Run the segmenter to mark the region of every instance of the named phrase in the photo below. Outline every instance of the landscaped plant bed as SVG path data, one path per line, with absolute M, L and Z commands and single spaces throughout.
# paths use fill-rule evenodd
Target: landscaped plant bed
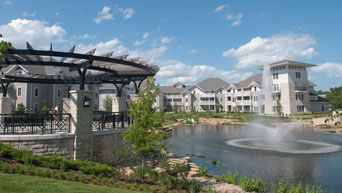
M 96 163 L 96 162 L 73 160 L 66 160 L 65 158 L 50 156 L 41 156 L 33 155 L 32 151 L 24 150 L 19 150 L 7 145 L 0 143 L 0 172 L 10 174 L 16 174 L 29 175 L 56 179 L 61 180 L 76 181 L 89 184 L 112 187 L 122 188 L 130 190 L 134 190 L 152 192 L 197 192 L 201 191 L 201 186 L 199 183 L 192 181 L 188 181 L 184 178 L 179 178 L 176 176 L 172 176 L 166 173 L 159 174 L 151 170 L 146 170 L 146 178 L 143 183 L 141 178 L 141 174 L 138 169 L 130 176 L 123 175 L 122 172 L 118 172 L 117 169 L 105 164 Z

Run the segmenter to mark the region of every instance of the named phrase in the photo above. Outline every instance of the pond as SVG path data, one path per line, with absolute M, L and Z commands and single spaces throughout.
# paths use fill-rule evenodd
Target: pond
M 298 151 L 278 151 L 271 148 L 247 148 L 243 145 L 250 145 L 253 141 L 243 141 L 249 139 L 252 132 L 254 137 L 257 135 L 265 135 L 261 132 L 259 132 L 251 126 L 232 126 L 200 125 L 196 125 L 179 127 L 173 131 L 172 136 L 169 140 L 169 144 L 173 146 L 169 150 L 179 156 L 185 156 L 189 153 L 202 154 L 207 158 L 199 158 L 191 157 L 191 161 L 208 168 L 208 173 L 214 175 L 220 175 L 228 171 L 236 171 L 241 175 L 246 174 L 251 177 L 254 176 L 260 177 L 268 183 L 277 183 L 279 179 L 284 179 L 286 182 L 307 184 L 320 185 L 325 192 L 339 192 L 342 188 L 342 153 L 341 149 L 342 143 L 342 136 L 338 134 L 324 133 L 315 132 L 308 128 L 301 126 L 290 131 L 284 137 L 284 144 L 291 147 L 295 146 L 291 141 L 300 142 L 297 149 L 301 150 L 307 148 L 317 148 L 321 150 L 317 151 Z M 219 161 L 225 164 L 223 167 L 215 166 L 209 163 L 207 163 L 211 160 Z M 241 145 L 231 144 L 242 139 Z

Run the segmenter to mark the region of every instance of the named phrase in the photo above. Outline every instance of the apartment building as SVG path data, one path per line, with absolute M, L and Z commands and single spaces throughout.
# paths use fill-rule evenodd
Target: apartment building
M 316 85 L 308 80 L 307 69 L 316 65 L 286 60 L 267 65 L 268 68 L 265 72 L 263 67 L 257 68 L 264 71 L 264 72 L 252 76 L 242 81 L 236 83 L 230 84 L 219 78 L 210 78 L 194 85 L 185 85 L 178 83 L 172 86 L 160 86 L 160 94 L 154 105 L 159 108 L 164 107 L 169 111 L 179 110 L 190 111 L 206 111 L 215 112 L 219 111 L 232 112 L 242 112 L 259 113 L 273 115 L 278 113 L 278 107 L 281 106 L 281 111 L 283 115 L 311 112 L 317 112 L 328 111 L 330 107 L 330 101 L 320 96 L 314 94 L 314 88 Z M 266 89 L 261 89 L 263 84 Z
M 160 86 L 159 88 L 160 94 L 156 101 L 156 107 L 160 108 L 165 107 L 167 111 L 173 111 L 177 110 L 188 111 L 197 111 L 201 112 L 206 111 L 214 112 L 224 110 L 225 99 L 224 101 L 225 94 L 224 94 L 226 87 L 227 89 L 230 84 L 219 78 L 209 78 L 197 84 L 193 85 L 185 85 L 179 82 L 171 86 Z
M 281 111 L 284 115 L 311 112 L 315 112 L 328 111 L 331 103 L 327 100 L 313 93 L 316 85 L 308 80 L 307 72 L 307 68 L 316 66 L 316 65 L 292 61 L 285 60 L 267 65 L 269 69 L 264 69 L 264 66 L 257 69 L 267 71 L 260 74 L 257 74 L 243 81 L 231 85 L 226 91 L 226 98 L 227 102 L 226 111 L 228 112 L 232 111 L 253 112 L 271 115 L 276 113 L 280 103 Z M 261 89 L 263 84 L 266 89 Z

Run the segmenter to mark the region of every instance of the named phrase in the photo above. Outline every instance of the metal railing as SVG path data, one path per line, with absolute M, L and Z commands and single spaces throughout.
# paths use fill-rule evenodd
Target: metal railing
M 108 130 L 121 129 L 128 128 L 129 125 L 133 123 L 133 121 L 129 116 L 129 112 L 109 112 L 95 111 L 93 115 L 93 122 L 92 127 L 93 125 L 93 130 Z
M 31 113 L 26 113 L 22 114 L 0 114 L 0 135 L 19 135 L 48 134 L 52 134 L 58 132 L 65 132 L 70 133 L 70 114 L 62 113 L 64 114 L 53 114 Z

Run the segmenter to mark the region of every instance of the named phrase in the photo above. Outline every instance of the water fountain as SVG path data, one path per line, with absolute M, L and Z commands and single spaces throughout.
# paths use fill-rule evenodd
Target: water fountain
M 278 119 L 275 119 L 278 121 L 272 126 L 266 126 L 262 124 L 255 123 L 250 125 L 250 131 L 255 131 L 247 134 L 248 138 L 243 138 L 226 141 L 226 144 L 232 146 L 242 148 L 259 150 L 270 151 L 285 153 L 300 154 L 309 154 L 330 153 L 338 151 L 342 151 L 340 146 L 322 142 L 317 142 L 308 140 L 300 139 L 296 139 L 284 138 L 290 131 L 303 127 L 299 124 L 294 122 L 290 124 L 280 125 Z M 272 105 L 265 105 L 265 101 L 272 101 L 272 92 L 273 84 L 271 70 L 270 65 L 265 65 L 264 67 L 261 91 L 259 97 L 259 113 L 264 114 L 266 108 L 270 108 Z

